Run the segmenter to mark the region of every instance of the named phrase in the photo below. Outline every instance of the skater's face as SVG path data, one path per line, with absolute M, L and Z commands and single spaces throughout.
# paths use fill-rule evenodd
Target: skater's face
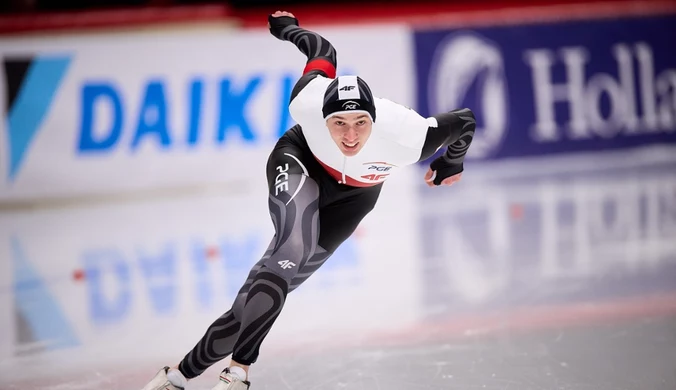
M 354 156 L 360 151 L 371 134 L 372 128 L 372 121 L 368 115 L 361 113 L 347 113 L 333 116 L 327 120 L 327 126 L 334 141 L 345 156 Z

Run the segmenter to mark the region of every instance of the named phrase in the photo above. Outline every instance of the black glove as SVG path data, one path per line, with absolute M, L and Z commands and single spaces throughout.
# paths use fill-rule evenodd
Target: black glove
M 439 186 L 443 180 L 447 178 L 460 173 L 464 170 L 462 162 L 458 163 L 452 163 L 445 153 L 435 159 L 434 159 L 430 165 L 431 170 L 436 172 L 433 182 L 435 185 Z
M 270 14 L 268 18 L 270 28 L 269 29 L 271 34 L 281 40 L 285 40 L 281 36 L 282 31 L 287 27 L 291 25 L 299 26 L 297 19 L 292 17 L 286 16 L 275 17 Z

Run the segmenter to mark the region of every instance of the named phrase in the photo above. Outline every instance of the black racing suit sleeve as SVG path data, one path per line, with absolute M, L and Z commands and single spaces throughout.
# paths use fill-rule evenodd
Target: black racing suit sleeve
M 270 27 L 270 33 L 277 38 L 284 41 L 288 41 L 294 44 L 307 58 L 306 64 L 301 77 L 295 85 L 292 92 L 291 99 L 295 98 L 302 89 L 314 78 L 319 75 L 329 78 L 335 78 L 336 74 L 337 60 L 337 54 L 335 49 L 331 43 L 318 33 L 300 27 L 296 18 L 286 16 L 276 17 L 269 15 L 268 19 Z
M 428 128 L 427 135 L 421 153 L 420 161 L 427 159 L 434 155 L 441 148 L 446 147 L 445 152 L 430 163 L 430 168 L 437 173 L 433 183 L 439 185 L 443 179 L 462 172 L 464 159 L 472 141 L 475 132 L 476 124 L 474 113 L 469 108 L 463 108 L 440 114 L 433 115 L 437 122 L 437 126 Z

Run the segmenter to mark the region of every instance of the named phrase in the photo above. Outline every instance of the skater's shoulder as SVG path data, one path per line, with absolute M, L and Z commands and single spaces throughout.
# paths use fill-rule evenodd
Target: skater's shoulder
M 417 145 L 419 140 L 426 132 L 430 125 L 429 121 L 412 108 L 406 105 L 399 103 L 387 98 L 375 98 L 377 118 L 374 124 L 374 129 L 377 129 L 378 133 L 399 143 L 409 146 Z

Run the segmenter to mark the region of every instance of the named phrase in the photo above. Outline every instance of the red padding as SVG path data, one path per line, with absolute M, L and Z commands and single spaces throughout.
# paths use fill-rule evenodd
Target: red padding
M 306 65 L 303 71 L 303 75 L 313 70 L 320 70 L 324 72 L 329 78 L 336 78 L 336 69 L 334 65 L 329 61 L 324 59 L 319 58 L 310 61 Z

